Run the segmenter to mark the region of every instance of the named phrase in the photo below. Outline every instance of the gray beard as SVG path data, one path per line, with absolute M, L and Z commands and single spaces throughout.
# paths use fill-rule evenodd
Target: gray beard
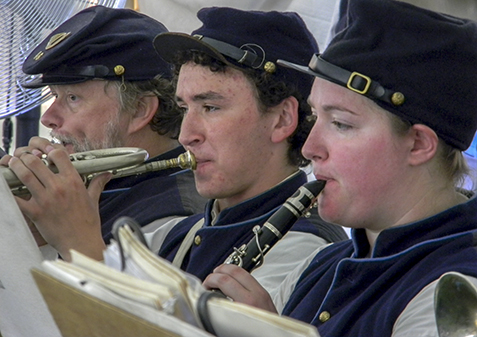
M 120 135 L 119 129 L 119 125 L 118 121 L 114 120 L 115 121 L 109 121 L 105 126 L 104 135 L 103 139 L 99 140 L 92 140 L 84 138 L 78 139 L 68 135 L 62 135 L 58 134 L 54 131 L 51 131 L 50 135 L 59 143 L 64 145 L 66 144 L 70 144 L 73 146 L 74 152 L 83 152 L 87 151 L 103 149 L 119 147 L 123 147 L 125 142 Z

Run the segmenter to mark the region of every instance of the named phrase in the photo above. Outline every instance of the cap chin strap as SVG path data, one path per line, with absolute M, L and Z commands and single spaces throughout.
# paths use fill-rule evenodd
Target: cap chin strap
M 404 95 L 401 93 L 389 90 L 380 85 L 377 81 L 373 81 L 370 77 L 356 72 L 351 72 L 340 67 L 334 65 L 324 60 L 321 55 L 315 54 L 312 58 L 308 66 L 312 71 L 322 76 L 359 94 L 363 95 L 389 103 L 395 106 L 403 105 L 404 101 Z
M 215 49 L 222 54 L 229 57 L 233 59 L 239 63 L 253 68 L 260 68 L 263 63 L 263 59 L 261 59 L 255 54 L 250 51 L 241 49 L 227 43 L 200 35 L 194 35 L 193 37 L 209 45 Z

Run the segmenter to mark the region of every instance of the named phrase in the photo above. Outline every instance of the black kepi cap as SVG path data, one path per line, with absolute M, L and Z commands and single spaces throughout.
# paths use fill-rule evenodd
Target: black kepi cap
M 345 28 L 334 37 L 322 55 L 315 54 L 307 66 L 285 58 L 277 63 L 334 82 L 371 99 L 384 109 L 414 124 L 424 124 L 432 128 L 442 140 L 462 151 L 469 148 L 477 128 L 477 26 L 476 22 L 426 10 L 407 3 L 393 0 L 351 0 L 349 4 L 347 15 L 344 19 L 346 23 Z
M 160 74 L 167 78 L 171 76 L 171 66 L 158 56 L 154 49 L 152 42 L 156 35 L 168 31 L 164 25 L 150 17 L 129 9 L 114 9 L 102 6 L 92 6 L 81 11 L 60 25 L 30 53 L 23 65 L 23 70 L 26 74 L 35 75 L 24 83 L 24 87 L 39 87 L 52 84 L 67 84 L 78 83 L 95 78 L 100 78 L 110 80 L 138 81 L 149 80 Z

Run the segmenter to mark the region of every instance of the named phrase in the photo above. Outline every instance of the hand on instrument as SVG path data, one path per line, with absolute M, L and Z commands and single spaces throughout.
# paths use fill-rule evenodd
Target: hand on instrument
M 101 234 L 101 226 L 98 207 L 98 201 L 105 184 L 110 180 L 110 173 L 101 174 L 91 181 L 88 190 L 84 185 L 83 181 L 71 162 L 68 154 L 60 144 L 56 150 L 51 143 L 40 150 L 48 155 L 48 160 L 58 167 L 58 173 L 54 173 L 34 154 L 27 151 L 10 158 L 9 166 L 27 188 L 32 196 L 27 201 L 16 196 L 17 203 L 24 214 L 32 220 L 42 237 L 57 250 L 66 261 L 70 259 L 70 249 L 74 249 L 96 259 L 102 259 L 102 252 L 105 247 Z
M 13 156 L 7 154 L 5 155 L 1 158 L 0 159 L 0 165 L 8 167 L 8 164 L 10 160 L 12 157 Z
M 29 152 L 39 157 L 43 154 L 47 154 L 52 148 L 57 149 L 61 149 L 67 152 L 66 148 L 62 144 L 53 143 L 49 140 L 45 138 L 39 137 L 32 137 L 29 141 L 28 146 L 20 147 L 16 148 L 14 152 L 14 156 L 19 157 L 25 152 Z
M 242 268 L 232 264 L 223 264 L 215 268 L 213 274 L 209 274 L 203 283 L 206 289 L 219 289 L 227 296 L 237 302 L 243 303 L 273 312 L 277 312 L 272 300 L 268 293 L 255 279 L 252 275 Z
M 40 137 L 32 137 L 29 142 L 28 146 L 20 147 L 16 148 L 14 152 L 13 156 L 20 157 L 24 152 L 30 153 L 40 158 L 42 155 L 47 153 L 47 149 L 56 148 L 61 148 L 67 150 L 63 146 L 59 144 L 55 144 L 51 143 L 48 139 Z M 0 165 L 7 166 L 12 156 L 7 154 L 0 158 Z

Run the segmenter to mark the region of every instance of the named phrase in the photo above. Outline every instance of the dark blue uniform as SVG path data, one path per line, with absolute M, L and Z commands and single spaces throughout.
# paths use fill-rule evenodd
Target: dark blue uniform
M 322 337 L 333 336 L 355 336 L 377 337 L 390 336 L 395 322 L 406 306 L 423 288 L 447 272 L 454 271 L 477 277 L 477 198 L 473 197 L 469 202 L 458 205 L 439 214 L 411 224 L 386 229 L 379 234 L 370 258 L 366 258 L 369 246 L 364 230 L 359 229 L 352 232 L 352 240 L 334 244 L 318 253 L 301 277 L 282 314 L 316 325 Z

